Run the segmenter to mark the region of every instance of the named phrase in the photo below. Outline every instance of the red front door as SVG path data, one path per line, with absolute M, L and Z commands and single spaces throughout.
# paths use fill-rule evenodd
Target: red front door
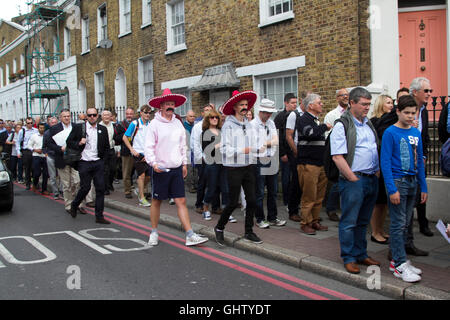
M 400 87 L 409 87 L 412 80 L 417 77 L 425 77 L 430 80 L 433 91 L 432 96 L 444 96 L 448 95 L 447 80 L 447 47 L 446 24 L 446 10 L 431 10 L 429 11 L 423 11 L 399 13 L 399 32 L 400 62 Z M 430 122 L 434 119 L 430 111 Z M 431 110 L 431 104 L 429 104 L 427 109 Z M 438 102 L 441 102 L 439 97 Z

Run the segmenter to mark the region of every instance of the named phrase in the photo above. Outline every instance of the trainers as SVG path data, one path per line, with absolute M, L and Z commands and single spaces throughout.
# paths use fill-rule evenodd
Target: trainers
M 231 214 L 228 221 L 231 223 L 236 223 L 237 221 Z
M 256 224 L 259 228 L 264 229 L 269 228 L 269 224 L 266 220 L 262 220 L 262 221 L 256 223 Z
M 172 197 L 169 201 L 169 205 L 175 205 L 175 202 L 173 198 Z
M 203 217 L 203 219 L 208 221 L 211 220 L 211 213 L 208 211 L 206 211 L 202 213 Z
M 247 240 L 252 242 L 256 244 L 260 244 L 264 242 L 254 233 L 252 232 L 250 233 L 245 234 L 244 238 Z
M 139 204 L 140 206 L 149 207 L 151 206 L 151 202 L 150 204 L 147 199 L 145 197 L 139 200 Z
M 281 220 L 277 218 L 278 219 L 272 220 L 274 221 L 269 221 L 269 225 L 272 226 L 284 226 L 286 225 L 286 221 L 285 220 Z
M 410 260 L 407 260 L 406 263 L 407 264 L 409 269 L 414 273 L 418 275 L 420 275 L 422 274 L 422 270 L 418 268 L 417 268 L 412 265 Z M 395 271 L 395 265 L 394 260 L 391 260 L 389 268 L 390 271 L 393 272 Z
M 224 233 L 223 231 L 220 231 L 215 228 L 214 229 L 215 235 L 215 239 L 217 243 L 221 246 L 225 246 Z
M 159 237 L 158 233 L 154 232 L 152 232 L 149 237 L 148 245 L 155 246 L 157 245 L 159 241 Z
M 198 245 L 204 243 L 208 241 L 208 238 L 204 237 L 201 236 L 195 233 L 190 237 L 186 237 L 186 241 L 185 245 L 188 246 L 193 246 Z
M 406 282 L 416 282 L 421 280 L 421 277 L 417 274 L 411 271 L 411 270 L 409 266 L 406 261 L 405 263 L 401 264 L 400 266 L 396 267 L 393 273 L 394 276 L 401 279 Z

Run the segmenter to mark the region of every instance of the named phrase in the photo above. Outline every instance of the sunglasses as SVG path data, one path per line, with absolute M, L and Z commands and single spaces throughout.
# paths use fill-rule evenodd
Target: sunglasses
M 96 117 L 99 115 L 97 114 L 87 114 L 87 117 Z
M 214 119 L 218 120 L 221 119 L 217 116 L 211 116 L 210 119 Z
M 151 114 L 151 112 L 149 111 L 143 111 L 144 114 Z
M 433 91 L 433 89 L 424 89 L 423 91 L 426 93 L 432 93 Z
M 31 122 L 26 122 L 26 124 L 34 124 Z

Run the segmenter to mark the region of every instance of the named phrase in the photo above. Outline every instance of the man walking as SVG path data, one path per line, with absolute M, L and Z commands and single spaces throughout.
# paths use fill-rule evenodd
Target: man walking
M 55 157 L 55 164 L 63 189 L 63 193 L 65 205 L 65 210 L 70 214 L 71 204 L 79 188 L 80 182 L 78 171 L 76 169 L 65 163 L 63 156 L 67 146 L 66 142 L 67 138 L 72 130 L 71 115 L 69 109 L 63 109 L 60 113 L 60 123 L 50 128 L 50 137 L 47 148 L 54 151 Z M 80 213 L 88 213 L 82 208 L 80 208 Z
M 135 112 L 132 107 L 128 107 L 125 111 L 125 119 L 117 124 L 116 129 L 114 136 L 114 140 L 116 145 L 121 145 L 120 154 L 122 165 L 122 179 L 123 179 L 125 198 L 132 199 L 131 188 L 132 184 L 131 175 L 134 165 L 134 160 L 129 148 L 125 144 L 123 137 L 129 126 L 133 120 Z
M 110 148 L 107 128 L 97 123 L 98 115 L 97 109 L 92 107 L 87 109 L 87 115 L 88 121 L 85 123 L 81 123 L 74 126 L 67 140 L 67 146 L 72 149 L 81 151 L 81 159 L 78 164 L 78 168 L 80 179 L 80 189 L 77 194 L 71 205 L 70 213 L 73 218 L 77 216 L 78 207 L 88 194 L 91 188 L 91 182 L 93 180 L 96 193 L 95 208 L 96 223 L 109 224 L 110 222 L 104 219 L 103 213 L 104 207 L 104 194 L 105 190 L 104 173 L 104 161 Z
M 146 207 L 151 206 L 144 195 L 150 181 L 150 169 L 151 169 L 145 160 L 144 154 L 145 148 L 145 139 L 148 126 L 150 122 L 151 108 L 147 105 L 143 105 L 140 110 L 140 118 L 132 122 L 123 136 L 123 141 L 125 145 L 130 151 L 134 159 L 134 165 L 138 177 L 137 181 L 139 198 L 139 205 Z
M 104 165 L 105 175 L 104 173 L 105 187 L 105 195 L 109 195 L 111 191 L 114 191 L 113 185 L 115 169 L 116 165 L 116 159 L 114 138 L 114 127 L 112 119 L 112 114 L 109 110 L 104 110 L 101 115 L 102 119 L 99 124 L 104 126 L 107 130 L 109 140 L 109 144 L 110 148 L 106 154 Z
M 16 144 L 17 156 L 18 158 L 22 158 L 23 167 L 25 171 L 25 179 L 26 189 L 30 191 L 31 185 L 32 158 L 32 151 L 27 148 L 29 139 L 36 133 L 38 133 L 37 129 L 33 127 L 33 120 L 30 116 L 25 121 L 26 127 L 22 129 L 19 133 L 18 139 L 18 143 Z
M 200 236 L 193 232 L 186 203 L 184 184 L 184 179 L 187 174 L 186 134 L 183 124 L 175 117 L 174 110 L 185 103 L 187 97 L 177 94 L 172 94 L 169 89 L 165 89 L 162 96 L 157 97 L 150 99 L 149 105 L 159 110 L 150 124 L 145 139 L 145 160 L 153 169 L 153 204 L 150 210 L 150 216 L 152 227 L 152 231 L 149 238 L 149 245 L 157 245 L 159 241 L 158 228 L 160 213 L 160 207 L 163 200 L 173 198 L 177 207 L 178 216 L 186 233 L 186 246 L 194 246 L 208 241 L 208 239 Z
M 366 265 L 380 265 L 380 263 L 367 256 L 367 247 L 366 232 L 377 197 L 378 189 L 379 166 L 378 149 L 379 141 L 375 129 L 367 117 L 370 108 L 372 96 L 365 88 L 357 87 L 351 91 L 349 96 L 350 108 L 340 117 L 340 122 L 336 123 L 330 137 L 331 153 L 333 160 L 340 172 L 339 187 L 341 198 L 342 214 L 339 225 L 339 238 L 341 249 L 341 257 L 344 262 L 345 269 L 350 273 L 356 274 L 360 272 L 359 263 Z M 346 125 L 343 125 L 344 120 Z
M 44 196 L 49 194 L 47 190 L 48 172 L 45 154 L 43 151 L 43 137 L 45 130 L 45 123 L 38 123 L 38 133 L 33 134 L 30 138 L 27 145 L 27 149 L 32 150 L 33 185 L 32 189 L 35 193 L 37 191 L 39 180 L 42 173 L 42 187 L 41 191 Z
M 244 191 L 247 204 L 246 206 L 245 225 L 245 239 L 255 243 L 262 243 L 262 241 L 253 231 L 253 221 L 256 210 L 256 205 L 254 165 L 253 153 L 257 150 L 253 147 L 255 144 L 254 135 L 246 118 L 247 112 L 252 108 L 256 101 L 258 95 L 253 91 L 246 91 L 242 92 L 234 91 L 232 96 L 223 106 L 223 113 L 228 116 L 222 128 L 221 152 L 223 156 L 223 165 L 227 171 L 227 175 L 229 190 L 229 202 L 223 211 L 219 220 L 214 229 L 217 243 L 223 246 L 225 245 L 224 236 L 224 229 L 233 211 L 237 206 L 241 188 L 242 187 Z

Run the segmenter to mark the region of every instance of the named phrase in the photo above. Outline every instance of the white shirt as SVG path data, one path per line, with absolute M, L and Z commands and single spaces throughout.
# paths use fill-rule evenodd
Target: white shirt
M 30 150 L 39 149 L 41 149 L 42 151 L 43 139 L 43 135 L 38 134 L 40 133 L 34 133 L 29 139 L 26 148 Z M 42 157 L 46 157 L 44 153 L 38 153 L 33 151 L 32 156 Z
M 272 119 L 268 119 L 266 123 L 263 123 L 259 117 L 260 116 L 256 116 L 250 123 L 252 126 L 252 128 L 255 132 L 258 151 L 262 147 L 265 142 L 272 142 L 276 139 L 276 145 L 273 145 L 262 152 L 257 153 L 255 156 L 258 157 L 273 157 L 276 152 L 278 142 L 278 138 L 277 131 L 275 124 Z
M 194 163 L 197 164 L 201 164 L 203 159 L 202 144 L 201 137 L 203 120 L 201 120 L 194 125 L 192 129 L 190 141 L 190 147 L 193 152 L 194 156 Z
M 28 149 L 28 142 L 30 138 L 33 134 L 38 133 L 38 129 L 37 129 L 33 127 L 31 129 L 27 129 L 26 126 L 19 131 L 18 143 L 16 143 L 16 145 L 17 155 L 21 155 L 21 146 L 20 141 L 24 140 L 23 141 L 23 147 L 24 149 Z
M 81 160 L 88 161 L 95 161 L 99 160 L 97 146 L 98 135 L 97 130 L 98 130 L 97 126 L 93 126 L 88 122 L 86 122 L 86 144 L 84 149 L 81 155 Z
M 105 126 L 107 128 L 109 140 L 110 148 L 114 148 L 115 144 L 113 137 L 114 137 L 114 129 L 113 124 L 111 121 L 107 126 L 102 120 L 99 124 Z
M 294 135 L 293 139 L 296 146 L 298 143 L 298 134 L 295 126 L 296 124 L 297 116 L 295 112 L 296 111 L 291 111 L 291 112 L 288 117 L 286 123 L 286 129 L 294 130 Z M 300 116 L 302 116 L 304 112 L 300 110 L 299 112 Z
M 345 110 L 342 106 L 338 105 L 336 108 L 327 113 L 324 119 L 324 123 L 327 124 L 334 126 L 334 124 L 335 120 L 339 119 L 346 109 Z M 331 130 L 329 130 L 325 132 L 325 139 L 330 134 Z

